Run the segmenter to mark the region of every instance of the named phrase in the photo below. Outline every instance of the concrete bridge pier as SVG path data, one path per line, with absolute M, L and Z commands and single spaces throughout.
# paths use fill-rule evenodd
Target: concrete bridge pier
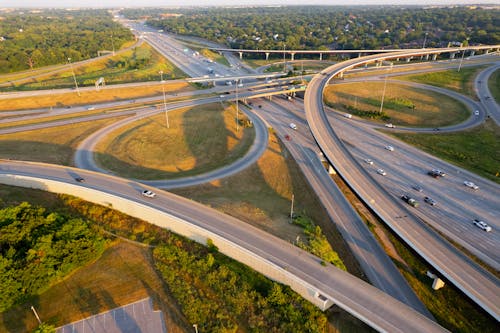
M 295 53 L 291 53 L 291 61 L 294 61 L 294 57 Z
M 432 57 L 432 61 L 436 61 L 437 59 L 438 54 L 433 54 Z
M 412 60 L 413 57 L 407 57 L 406 60 L 407 64 L 408 63 Z
M 265 53 L 266 58 L 266 62 L 268 60 L 269 56 L 270 53 L 268 52 Z
M 475 50 L 471 50 L 470 55 L 470 56 L 474 56 L 475 54 Z
M 322 61 L 322 53 L 319 53 L 319 60 Z
M 338 76 L 340 79 L 343 79 L 344 76 L 344 72 L 340 72 Z
M 456 52 L 451 52 L 450 55 L 450 59 L 454 59 L 456 54 Z
M 332 165 L 330 163 L 328 166 L 328 172 L 330 175 L 334 174 L 335 176 L 336 172 Z
M 239 53 L 240 61 L 242 59 L 243 53 L 244 52 L 237 52 Z

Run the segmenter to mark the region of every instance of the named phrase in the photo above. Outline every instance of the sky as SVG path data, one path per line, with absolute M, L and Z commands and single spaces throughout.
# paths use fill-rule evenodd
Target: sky
M 0 8 L 4 7 L 17 8 L 33 7 L 38 8 L 45 7 L 49 7 L 53 8 L 58 7 L 62 8 L 73 7 L 149 7 L 172 6 L 226 6 L 230 5 L 234 6 L 251 5 L 355 5 L 381 5 L 386 4 L 409 5 L 433 5 L 437 4 L 441 5 L 458 4 L 495 4 L 500 5 L 500 0 L 352 0 L 348 1 L 344 0 L 310 0 L 306 1 L 302 0 L 0 0 Z

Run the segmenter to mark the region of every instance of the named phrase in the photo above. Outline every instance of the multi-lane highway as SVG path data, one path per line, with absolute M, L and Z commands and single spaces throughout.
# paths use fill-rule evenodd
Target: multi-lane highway
M 411 213 L 410 209 L 397 200 L 374 179 L 373 175 L 366 171 L 353 156 L 342 142 L 334 128 L 336 124 L 329 121 L 323 105 L 323 91 L 331 77 L 347 69 L 375 60 L 387 60 L 409 56 L 420 55 L 420 53 L 402 51 L 388 55 L 375 55 L 351 60 L 329 67 L 313 78 L 309 84 L 305 97 L 305 107 L 308 124 L 317 142 L 327 158 L 351 187 L 385 222 L 389 226 L 443 276 L 458 287 L 474 301 L 498 320 L 500 319 L 500 285 L 498 279 L 489 273 L 469 259 Z
M 0 176 L 5 175 L 11 179 L 18 176 L 45 179 L 91 188 L 108 194 L 131 200 L 131 204 L 146 205 L 198 226 L 222 237 L 266 261 L 274 264 L 319 289 L 325 297 L 333 301 L 340 307 L 355 315 L 377 330 L 385 332 L 445 332 L 443 328 L 423 315 L 376 288 L 331 265 L 322 265 L 316 257 L 287 242 L 213 209 L 164 191 L 158 191 L 155 199 L 144 198 L 141 193 L 144 188 L 142 184 L 129 180 L 83 170 L 53 165 L 2 160 L 0 164 Z M 86 179 L 86 183 L 77 183 L 74 179 L 76 175 Z

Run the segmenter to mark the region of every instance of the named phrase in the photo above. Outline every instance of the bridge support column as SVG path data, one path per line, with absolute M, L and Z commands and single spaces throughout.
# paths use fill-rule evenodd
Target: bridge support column
M 269 56 L 270 53 L 268 52 L 265 53 L 266 58 L 266 62 L 268 60 Z
M 336 174 L 336 172 L 332 165 L 329 164 L 328 171 L 328 172 L 331 176 L 332 174 Z
M 362 53 L 358 53 L 358 57 L 359 59 L 362 55 Z
M 243 52 L 239 52 L 240 61 L 242 58 Z
M 454 59 L 456 54 L 456 52 L 452 52 L 451 54 L 450 52 L 450 59 Z
M 432 61 L 436 61 L 437 59 L 438 54 L 433 54 L 432 57 Z
M 426 61 L 429 60 L 429 54 L 427 54 L 426 53 L 425 58 Z
M 426 275 L 432 279 L 433 279 L 432 289 L 437 290 L 443 287 L 444 287 L 445 283 L 437 276 L 436 275 L 429 271 L 427 271 Z
M 291 53 L 291 61 L 294 61 L 294 57 L 295 53 Z
M 485 54 L 487 54 L 491 51 L 489 49 L 486 49 Z
M 475 54 L 475 50 L 471 50 L 470 55 L 470 56 L 474 56 Z
M 407 59 L 406 57 L 406 62 L 409 63 L 411 61 L 412 57 L 408 57 Z
M 340 72 L 338 76 L 340 79 L 343 79 L 343 72 Z
M 322 61 L 322 53 L 319 53 L 319 60 Z

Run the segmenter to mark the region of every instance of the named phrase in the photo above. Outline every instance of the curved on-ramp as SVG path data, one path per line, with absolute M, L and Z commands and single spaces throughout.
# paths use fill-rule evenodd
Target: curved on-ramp
M 327 119 L 323 104 L 323 92 L 329 80 L 334 76 L 356 66 L 372 62 L 437 53 L 435 49 L 414 51 L 403 51 L 380 55 L 375 55 L 349 60 L 329 67 L 313 78 L 307 88 L 304 100 L 307 121 L 315 139 L 326 157 L 348 184 L 379 217 L 411 247 L 418 253 L 443 276 L 461 290 L 498 321 L 500 320 L 500 291 L 498 279 L 472 261 L 433 231 L 412 215 L 410 211 L 399 202 L 395 202 L 388 194 L 354 159 L 338 137 Z M 405 219 L 395 219 L 396 216 L 405 216 Z

